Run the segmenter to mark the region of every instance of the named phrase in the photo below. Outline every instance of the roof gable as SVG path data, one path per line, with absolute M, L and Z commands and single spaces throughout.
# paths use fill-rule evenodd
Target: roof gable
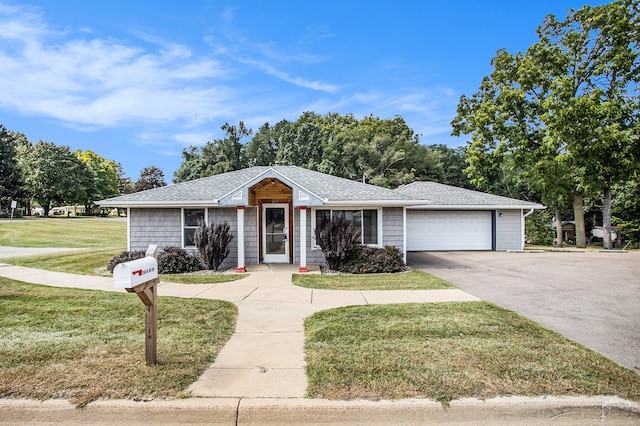
M 294 166 L 257 166 L 249 168 L 162 187 L 100 201 L 96 204 L 109 207 L 166 207 L 175 206 L 248 205 L 248 188 L 265 178 L 276 177 L 292 187 L 294 204 L 308 206 L 323 205 L 398 205 L 415 204 L 416 200 L 410 196 L 391 190 L 373 185 L 358 182 Z

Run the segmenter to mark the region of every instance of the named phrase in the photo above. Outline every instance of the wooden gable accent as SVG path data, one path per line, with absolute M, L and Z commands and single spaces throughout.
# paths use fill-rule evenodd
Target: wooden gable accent
M 293 196 L 291 188 L 283 183 L 278 178 L 267 178 L 259 182 L 249 189 L 249 205 L 260 206 L 264 203 L 286 203 L 291 204 Z

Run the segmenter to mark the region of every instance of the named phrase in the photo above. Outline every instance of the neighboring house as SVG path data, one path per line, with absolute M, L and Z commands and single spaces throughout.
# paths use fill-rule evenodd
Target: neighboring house
M 545 208 L 541 205 L 447 186 L 422 182 L 391 190 L 292 166 L 259 166 L 100 201 L 99 206 L 128 208 L 128 250 L 142 250 L 152 243 L 160 247 L 177 246 L 196 251 L 193 236 L 199 222 L 211 223 L 224 220 L 228 222 L 234 235 L 230 254 L 222 267 L 236 267 L 241 273 L 247 264 L 268 263 L 297 263 L 303 273 L 309 264 L 324 264 L 324 256 L 315 242 L 314 230 L 318 224 L 337 214 L 342 214 L 360 229 L 362 243 L 381 247 L 387 245 L 396 246 L 406 255 L 407 250 L 521 250 L 523 246 L 524 209 Z

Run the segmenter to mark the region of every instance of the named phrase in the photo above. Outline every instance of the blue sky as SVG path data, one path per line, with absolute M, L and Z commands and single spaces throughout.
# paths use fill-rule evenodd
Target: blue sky
M 266 122 L 273 124 L 283 119 L 294 120 L 304 111 L 350 113 L 358 117 L 372 115 L 384 118 L 403 117 L 425 144 L 443 143 L 453 147 L 464 144 L 467 139 L 450 137 L 450 126 L 460 95 L 474 93 L 485 75 L 491 72 L 490 61 L 498 49 L 523 51 L 537 40 L 535 30 L 549 12 L 564 18 L 566 9 L 605 3 L 566 0 L 352 1 L 282 1 L 54 0 L 0 1 L 0 123 L 11 130 L 22 132 L 32 141 L 45 140 L 76 149 L 90 150 L 122 164 L 127 175 L 136 180 L 141 169 L 152 164 L 163 169 L 168 183 L 181 162 L 181 149 L 223 137 L 220 127 L 226 122 L 237 124 L 241 119 L 255 131 Z

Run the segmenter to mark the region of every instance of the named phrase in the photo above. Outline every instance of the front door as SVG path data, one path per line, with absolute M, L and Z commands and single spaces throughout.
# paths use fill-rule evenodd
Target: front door
M 264 255 L 263 260 L 264 263 L 289 263 L 289 230 L 288 228 L 289 220 L 288 216 L 289 212 L 289 208 L 288 204 L 263 204 L 262 225 L 263 233 L 262 231 L 263 251 Z

